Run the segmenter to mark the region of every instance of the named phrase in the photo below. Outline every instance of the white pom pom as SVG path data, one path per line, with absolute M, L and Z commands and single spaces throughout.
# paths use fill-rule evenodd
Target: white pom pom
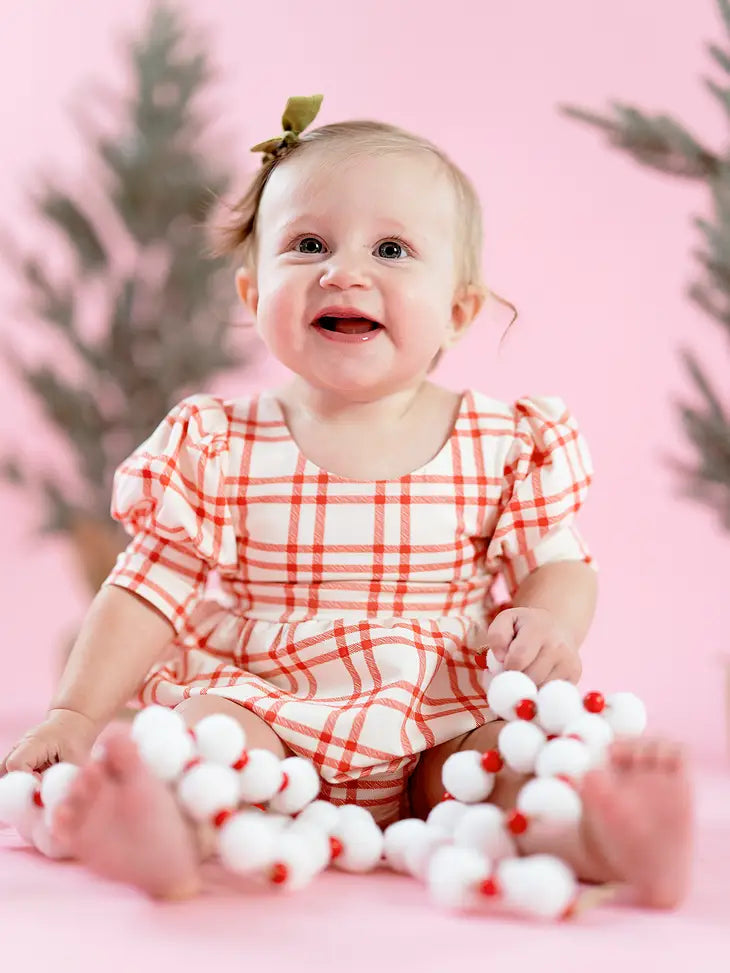
M 409 869 L 406 863 L 406 853 L 411 845 L 420 840 L 420 836 L 425 834 L 429 830 L 439 830 L 437 829 L 430 829 L 426 822 L 420 819 L 411 818 L 397 821 L 388 827 L 384 833 L 384 839 L 383 854 L 386 862 L 392 870 L 400 873 L 409 874 Z
M 486 657 L 487 669 L 493 676 L 505 671 L 503 663 L 498 660 L 492 649 L 489 649 Z
M 304 758 L 298 757 L 285 758 L 281 763 L 281 769 L 285 775 L 286 779 L 283 789 L 269 800 L 269 806 L 271 810 L 286 814 L 295 814 L 303 809 L 317 797 L 320 789 L 320 779 L 312 762 Z
M 247 761 L 239 773 L 240 797 L 242 802 L 250 804 L 259 804 L 269 801 L 280 789 L 284 779 L 284 773 L 282 769 L 282 760 L 273 753 L 262 749 L 252 749 L 247 752 Z
M 591 768 L 591 755 L 587 746 L 579 740 L 560 737 L 546 743 L 538 755 L 535 767 L 535 772 L 538 777 L 549 777 L 566 776 L 574 780 L 580 780 L 585 773 Z
M 577 887 L 575 878 L 569 867 L 558 858 L 547 855 L 535 855 L 504 860 L 497 866 L 496 877 L 502 900 L 506 905 L 518 911 L 538 918 L 553 919 L 562 917 L 575 899 Z
M 538 755 L 547 742 L 546 734 L 534 723 L 521 720 L 517 720 L 506 724 L 501 730 L 498 737 L 498 749 L 505 762 L 511 769 L 520 773 L 533 773 Z
M 312 863 L 316 873 L 323 871 L 332 863 L 332 843 L 329 835 L 316 825 L 301 820 L 300 816 L 291 821 L 288 830 L 292 833 L 299 835 L 306 843 L 311 856 Z
M 564 733 L 566 737 L 572 737 L 580 739 L 589 749 L 592 768 L 603 762 L 607 748 L 614 737 L 613 730 L 603 717 L 592 713 L 586 713 L 570 723 L 565 727 Z
M 469 806 L 456 800 L 444 800 L 434 806 L 429 813 L 427 817 L 426 822 L 429 827 L 438 828 L 450 836 L 452 835 L 457 823 L 466 811 Z
M 606 706 L 602 715 L 613 731 L 616 737 L 638 737 L 644 732 L 647 722 L 647 714 L 643 703 L 635 694 L 628 692 L 617 692 L 606 697 Z
M 178 785 L 178 795 L 180 802 L 191 818 L 199 822 L 210 822 L 222 811 L 237 808 L 239 798 L 238 774 L 230 768 L 211 763 L 203 763 L 193 767 L 183 775 Z
M 339 819 L 339 808 L 331 803 L 323 800 L 315 800 L 301 811 L 296 820 L 299 822 L 311 825 L 318 828 L 326 834 L 331 835 L 335 832 Z
M 491 804 L 484 804 L 470 807 L 458 822 L 453 833 L 453 844 L 457 847 L 473 848 L 494 862 L 516 855 L 516 846 L 505 824 L 505 816 L 501 809 Z
M 232 717 L 222 713 L 215 713 L 201 719 L 195 726 L 193 731 L 198 753 L 203 760 L 227 766 L 232 766 L 241 758 L 245 748 L 246 738 L 243 728 L 239 722 Z
M 545 777 L 531 779 L 521 789 L 517 798 L 517 809 L 530 818 L 536 818 L 545 821 L 560 823 L 574 823 L 580 819 L 582 812 L 582 803 L 576 791 L 567 783 L 556 778 Z
M 447 792 L 458 801 L 465 803 L 474 803 L 484 801 L 492 791 L 494 786 L 495 775 L 484 770 L 482 766 L 482 754 L 474 750 L 467 750 L 454 753 L 444 762 L 442 769 L 442 782 Z
M 296 890 L 307 886 L 326 864 L 322 864 L 322 857 L 309 839 L 306 829 L 299 831 L 288 829 L 279 834 L 272 864 L 268 872 L 268 878 L 271 883 L 285 890 Z
M 537 721 L 547 734 L 562 734 L 567 724 L 581 716 L 585 712 L 581 695 L 579 691 L 575 685 L 565 680 L 554 680 L 545 684 L 538 690 L 536 702 L 537 706 Z
M 433 855 L 428 865 L 427 882 L 432 899 L 440 906 L 450 909 L 463 910 L 475 908 L 481 903 L 480 886 L 490 876 L 491 864 L 487 858 L 473 849 L 445 846 L 438 849 Z
M 133 721 L 131 729 L 131 738 L 139 744 L 140 739 L 148 734 L 154 735 L 158 733 L 187 734 L 187 729 L 183 719 L 176 711 L 159 705 L 152 705 L 138 712 Z
M 40 794 L 45 810 L 44 818 L 47 826 L 51 824 L 53 811 L 67 796 L 73 781 L 79 773 L 79 767 L 66 762 L 60 762 L 46 769 L 41 778 Z M 48 857 L 60 857 L 55 854 Z
M 253 875 L 272 865 L 280 829 L 269 821 L 267 815 L 260 812 L 247 810 L 235 814 L 224 823 L 218 832 L 218 847 L 222 864 L 231 871 L 240 875 Z
M 46 812 L 34 816 L 30 831 L 30 841 L 37 850 L 47 858 L 57 860 L 67 859 L 72 857 L 68 848 L 54 837 L 49 824 L 49 816 Z
M 344 871 L 361 873 L 373 870 L 381 859 L 384 841 L 382 832 L 369 812 L 365 809 L 352 805 L 344 805 L 339 808 L 338 821 L 333 836 L 340 841 L 343 851 L 332 861 L 336 867 Z
M 22 819 L 34 805 L 34 796 L 38 787 L 38 781 L 32 774 L 22 771 L 11 771 L 0 779 L 0 823 L 13 827 L 17 830 Z
M 535 684 L 527 675 L 518 671 L 509 670 L 499 674 L 492 679 L 488 691 L 488 704 L 491 710 L 503 719 L 508 720 L 516 719 L 515 707 L 521 700 L 530 700 L 534 702 L 537 696 L 537 688 Z
M 434 828 L 427 826 L 424 831 L 412 836 L 411 840 L 404 852 L 405 872 L 422 881 L 426 880 L 430 860 L 438 849 L 451 843 L 451 836 L 439 828 Z
M 172 782 L 177 780 L 194 754 L 193 740 L 186 731 L 181 732 L 180 728 L 172 729 L 169 723 L 167 727 L 161 726 L 159 730 L 144 730 L 138 737 L 136 742 L 140 757 L 153 775 L 163 782 Z

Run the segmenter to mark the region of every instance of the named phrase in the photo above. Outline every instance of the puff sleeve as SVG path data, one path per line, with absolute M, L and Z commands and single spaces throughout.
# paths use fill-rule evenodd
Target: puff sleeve
M 487 562 L 490 570 L 502 574 L 511 598 L 520 584 L 534 569 L 547 563 L 565 560 L 580 560 L 596 566 L 574 523 L 576 514 L 584 502 L 593 473 L 589 450 L 575 420 L 561 399 L 554 397 L 518 399 L 513 407 L 514 431 L 512 443 L 505 456 L 503 491 L 496 523 L 487 548 Z
M 164 615 L 178 633 L 194 603 L 201 597 L 209 572 L 214 569 L 224 573 L 237 569 L 237 541 L 228 492 L 229 420 L 222 400 L 202 395 L 187 398 L 173 409 L 145 442 L 141 444 L 115 472 L 111 513 L 133 538 L 104 583 L 123 587 L 148 601 Z

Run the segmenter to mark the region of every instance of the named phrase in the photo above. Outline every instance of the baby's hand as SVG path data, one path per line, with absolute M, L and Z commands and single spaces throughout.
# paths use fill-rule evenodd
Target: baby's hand
M 51 711 L 45 721 L 29 731 L 11 750 L 7 756 L 0 764 L 0 775 L 13 770 L 32 772 L 41 772 L 54 763 L 65 761 L 78 764 L 83 763 L 89 756 L 93 744 L 102 727 L 83 714 L 68 710 L 58 709 Z
M 487 649 L 492 649 L 497 659 L 504 664 L 506 669 L 524 671 L 538 686 L 555 679 L 564 679 L 574 683 L 579 682 L 582 667 L 578 652 L 569 634 L 548 610 L 540 608 L 518 607 L 500 612 L 489 627 L 486 640 Z

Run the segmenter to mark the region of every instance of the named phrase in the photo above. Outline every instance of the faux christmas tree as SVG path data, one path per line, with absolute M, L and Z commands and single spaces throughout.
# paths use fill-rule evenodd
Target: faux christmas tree
M 24 295 L 23 326 L 62 343 L 61 353 L 39 364 L 11 349 L 6 354 L 18 377 L 41 406 L 45 419 L 72 454 L 75 475 L 66 482 L 55 469 L 35 467 L 24 452 L 22 437 L 4 443 L 3 473 L 43 506 L 45 530 L 63 533 L 75 543 L 90 587 L 95 590 L 106 575 L 125 538 L 108 516 L 113 469 L 148 435 L 175 402 L 189 392 L 202 390 L 216 373 L 244 363 L 230 343 L 232 297 L 231 272 L 207 255 L 204 226 L 209 209 L 229 187 L 229 176 L 217 161 L 222 153 L 203 143 L 207 123 L 197 103 L 213 77 L 208 56 L 172 4 L 155 3 L 141 36 L 126 45 L 133 83 L 115 122 L 117 134 L 88 131 L 90 164 L 71 191 L 49 182 L 34 195 L 33 206 L 50 231 L 48 242 L 36 253 L 7 252 Z M 52 272 L 44 254 L 61 247 L 65 273 Z M 85 327 L 92 301 L 97 327 Z
M 711 217 L 695 221 L 703 239 L 703 247 L 694 253 L 700 268 L 700 277 L 689 288 L 688 293 L 693 302 L 716 322 L 730 340 L 730 147 L 716 152 L 706 147 L 686 127 L 665 114 L 650 114 L 622 103 L 612 103 L 613 115 L 609 117 L 572 106 L 564 106 L 562 110 L 571 117 L 588 123 L 604 131 L 612 144 L 628 152 L 640 163 L 666 174 L 706 182 L 711 202 Z M 680 403 L 679 414 L 686 433 L 694 446 L 697 458 L 693 466 L 677 464 L 689 493 L 717 509 L 725 529 L 730 529 L 730 412 L 728 408 L 729 381 L 725 381 L 718 392 L 693 353 L 684 349 L 681 354 L 696 391 L 698 403 Z M 710 43 L 708 51 L 723 73 L 723 84 L 706 78 L 707 88 L 719 102 L 726 117 L 730 122 L 730 51 Z M 730 0 L 717 0 L 726 33 L 730 36 Z

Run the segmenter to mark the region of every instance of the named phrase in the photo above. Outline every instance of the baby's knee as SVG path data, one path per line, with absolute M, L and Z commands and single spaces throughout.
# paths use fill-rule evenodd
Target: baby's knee
M 247 708 L 232 700 L 211 694 L 188 697 L 176 706 L 175 710 L 184 720 L 187 726 L 192 728 L 204 718 L 214 714 L 224 714 L 236 720 L 242 727 L 246 734 L 246 749 L 264 749 L 272 752 L 281 758 L 291 756 L 291 752 L 266 721 Z

